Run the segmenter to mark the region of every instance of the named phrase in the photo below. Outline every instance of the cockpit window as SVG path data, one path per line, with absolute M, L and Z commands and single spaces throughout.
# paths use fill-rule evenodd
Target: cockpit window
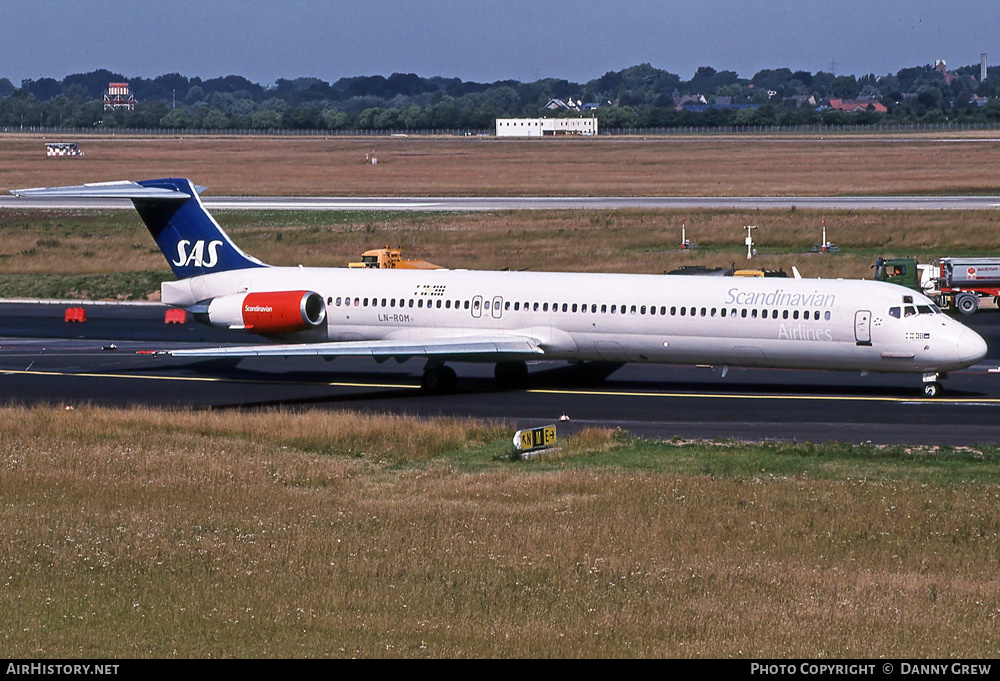
M 929 305 L 918 305 L 917 308 L 919 314 L 933 314 L 933 311 Z
M 914 306 L 906 306 L 904 309 L 904 316 L 907 317 L 914 316 L 917 314 L 916 310 Z
M 889 315 L 895 318 L 900 318 L 901 312 L 901 308 L 897 306 L 898 307 L 891 307 L 889 310 Z
M 903 296 L 903 303 L 906 304 L 912 304 L 913 302 L 913 297 L 910 295 L 907 295 Z

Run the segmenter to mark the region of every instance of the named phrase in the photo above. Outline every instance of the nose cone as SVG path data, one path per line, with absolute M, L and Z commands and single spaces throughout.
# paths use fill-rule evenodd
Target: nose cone
M 958 353 L 959 361 L 967 365 L 972 365 L 985 357 L 988 349 L 985 340 L 977 333 L 966 328 L 960 335 L 958 339 Z

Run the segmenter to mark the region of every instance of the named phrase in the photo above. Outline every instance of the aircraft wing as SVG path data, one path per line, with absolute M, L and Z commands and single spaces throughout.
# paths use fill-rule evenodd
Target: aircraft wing
M 342 356 L 369 356 L 378 359 L 420 357 L 449 357 L 455 359 L 498 359 L 504 356 L 544 355 L 537 339 L 525 336 L 502 335 L 498 336 L 435 338 L 412 340 L 344 341 L 294 344 L 217 347 L 166 351 L 165 353 L 175 357 L 235 358 L 250 357 L 297 357 L 314 356 L 331 358 Z

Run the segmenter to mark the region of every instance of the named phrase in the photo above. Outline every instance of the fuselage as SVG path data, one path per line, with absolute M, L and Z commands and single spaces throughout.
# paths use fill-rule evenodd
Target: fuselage
M 271 267 L 219 272 L 163 284 L 163 301 L 172 305 L 189 306 L 231 294 L 302 289 L 319 293 L 326 304 L 325 322 L 321 327 L 286 337 L 290 342 L 401 340 L 508 335 L 536 338 L 547 359 L 592 360 L 898 372 L 947 372 L 970 366 L 986 355 L 986 344 L 978 334 L 944 314 L 925 296 L 897 285 L 861 280 L 710 277 L 658 275 L 435 270 L 415 271 L 361 269 Z

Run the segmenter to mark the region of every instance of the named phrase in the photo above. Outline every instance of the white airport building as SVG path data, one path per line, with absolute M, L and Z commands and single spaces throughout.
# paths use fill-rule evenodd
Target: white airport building
M 584 118 L 508 118 L 496 120 L 496 137 L 536 137 L 573 135 L 594 136 L 598 135 L 598 122 L 596 117 Z

